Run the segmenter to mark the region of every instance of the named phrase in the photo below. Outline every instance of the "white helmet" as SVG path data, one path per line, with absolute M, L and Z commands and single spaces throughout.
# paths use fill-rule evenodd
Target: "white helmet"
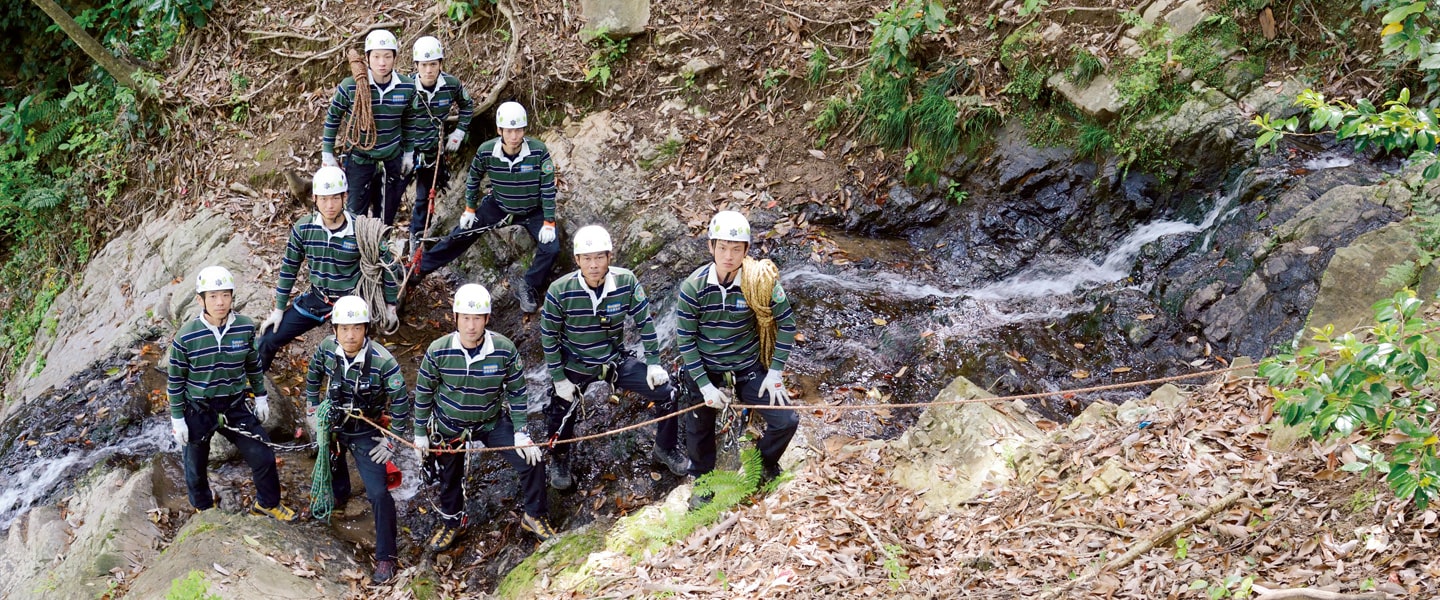
M 751 232 L 749 223 L 745 216 L 737 212 L 728 210 L 716 213 L 710 222 L 708 236 L 709 240 L 725 240 L 749 243 L 751 239 Z
M 598 225 L 591 225 L 580 228 L 575 234 L 573 241 L 575 255 L 612 251 L 613 247 L 611 237 L 605 229 Z
M 444 57 L 442 45 L 439 39 L 432 36 L 423 36 L 416 40 L 413 47 L 413 54 L 412 58 L 416 62 L 441 60 Z
M 398 44 L 397 40 L 393 34 L 386 30 L 378 29 L 370 32 L 365 39 L 364 50 L 367 55 L 370 51 L 377 50 L 390 50 L 394 51 L 398 54 Z
M 348 191 L 347 183 L 344 171 L 340 167 L 328 166 L 323 166 L 316 171 L 312 180 L 312 194 L 316 196 L 326 196 L 340 194 Z
M 369 324 L 371 320 L 369 306 L 363 298 L 355 295 L 347 295 L 335 301 L 331 315 L 331 320 L 334 325 L 351 324 Z
M 196 277 L 196 294 L 202 294 L 209 291 L 234 290 L 235 286 L 233 275 L 225 268 L 221 266 L 209 266 L 202 269 Z
M 453 303 L 453 312 L 461 314 L 487 315 L 491 313 L 491 296 L 486 288 L 478 284 L 464 284 L 455 292 Z
M 499 128 L 523 128 L 528 126 L 527 114 L 522 105 L 517 102 L 510 101 L 503 103 L 497 108 L 496 115 L 496 126 Z

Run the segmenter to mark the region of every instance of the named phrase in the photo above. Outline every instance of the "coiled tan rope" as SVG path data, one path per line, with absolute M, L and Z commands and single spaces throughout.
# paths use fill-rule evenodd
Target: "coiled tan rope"
M 352 77 L 355 82 L 355 90 L 351 108 L 342 118 L 337 145 L 342 154 L 352 149 L 368 150 L 373 149 L 378 140 L 378 133 L 375 123 L 370 97 L 370 88 L 367 65 L 359 52 L 352 48 L 348 52 L 348 60 Z
M 361 277 L 357 287 L 357 294 L 367 301 L 372 317 L 372 323 L 377 324 L 379 333 L 389 336 L 399 329 L 398 318 L 391 320 L 384 295 L 384 271 L 389 270 L 393 276 L 398 265 L 394 260 L 385 258 L 383 252 L 390 234 L 391 226 L 385 225 L 381 219 L 367 216 L 356 216 L 354 225 L 357 244 L 360 252 L 360 267 Z
M 775 348 L 777 329 L 772 308 L 774 290 L 780 275 L 778 267 L 769 259 L 759 260 L 746 256 L 742 264 L 742 277 L 740 284 L 742 293 L 755 316 L 760 345 L 760 365 L 769 365 Z

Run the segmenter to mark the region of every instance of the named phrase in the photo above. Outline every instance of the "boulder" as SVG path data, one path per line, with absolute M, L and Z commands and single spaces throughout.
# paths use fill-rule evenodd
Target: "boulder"
M 643 34 L 650 21 L 650 4 L 648 0 L 582 0 L 581 9 L 586 25 L 581 34 L 583 39 L 588 42 L 602 35 L 614 39 L 629 37 Z
M 193 276 L 204 266 L 217 264 L 228 267 L 237 276 L 236 312 L 252 315 L 268 309 L 274 280 L 241 237 L 235 235 L 229 217 L 204 209 L 189 217 L 178 209 L 144 219 L 141 225 L 112 239 L 89 263 L 84 272 L 55 301 L 45 318 L 56 323 L 53 329 L 42 328 L 37 332 L 30 360 L 16 372 L 34 374 L 30 377 L 12 377 L 5 395 L 27 403 L 94 364 L 143 340 L 172 333 L 181 320 L 194 317 Z M 7 414 L 17 403 L 6 405 Z
M 1084 87 L 1080 89 L 1071 81 L 1066 73 L 1057 73 L 1050 76 L 1046 82 L 1051 89 L 1060 94 L 1082 112 L 1088 116 L 1105 121 L 1112 119 L 1124 108 L 1125 103 L 1112 79 L 1107 74 L 1100 74 Z
M 1396 222 L 1358 236 L 1349 246 L 1336 250 L 1320 281 L 1320 289 L 1306 322 L 1306 330 L 1332 324 L 1337 332 L 1345 332 L 1366 324 L 1373 324 L 1375 316 L 1371 307 L 1375 302 L 1391 297 L 1403 286 L 1399 283 L 1385 281 L 1389 267 L 1419 258 L 1418 238 L 1413 222 Z M 1434 298 L 1436 281 L 1432 278 L 1422 278 L 1422 288 L 1419 292 L 1421 298 Z
M 195 515 L 176 534 L 174 542 L 131 583 L 128 596 L 134 598 L 165 598 L 174 580 L 187 578 L 192 571 L 202 572 L 210 594 L 223 599 L 278 598 L 343 598 L 348 590 L 347 577 L 367 576 L 371 567 L 356 564 L 342 543 L 329 535 L 317 535 L 306 525 L 280 523 L 268 518 L 231 514 L 213 508 Z
M 1045 435 L 1028 418 L 1008 405 L 991 406 L 983 403 L 928 407 L 908 431 L 888 446 L 897 459 L 891 476 L 899 484 L 914 490 L 927 489 L 926 501 L 935 508 L 952 507 L 976 497 L 989 486 L 1001 485 L 1015 477 L 1011 464 L 1012 453 Z M 960 376 L 935 397 L 937 402 L 995 396 Z
M 55 506 L 37 507 L 12 527 L 0 551 L 0 597 L 92 598 L 106 590 L 112 569 L 128 571 L 155 558 L 162 533 L 149 518 L 149 511 L 156 508 L 152 466 L 134 472 L 118 469 L 95 474 L 77 486 L 77 491 L 68 498 L 64 518 Z

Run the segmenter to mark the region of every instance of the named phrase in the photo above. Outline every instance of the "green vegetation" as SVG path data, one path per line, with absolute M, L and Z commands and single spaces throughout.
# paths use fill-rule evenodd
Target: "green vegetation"
M 1399 498 L 1412 501 L 1422 511 L 1440 492 L 1440 459 L 1436 452 L 1440 439 L 1435 433 L 1436 383 L 1440 377 L 1429 361 L 1439 348 L 1429 333 L 1439 324 L 1423 319 L 1420 312 L 1423 304 L 1410 290 L 1404 290 L 1374 305 L 1378 323 L 1362 336 L 1347 332 L 1337 336 L 1331 325 L 1316 331 L 1315 344 L 1262 362 L 1257 373 L 1268 380 L 1276 394 L 1278 413 L 1286 426 L 1304 426 L 1309 435 L 1317 439 L 1337 441 L 1355 436 L 1362 440 L 1348 444 L 1357 459 L 1342 466 L 1342 471 L 1380 474 Z
M 812 123 L 819 136 L 815 146 L 823 148 L 828 140 L 829 136 L 836 130 L 850 109 L 849 103 L 843 98 L 837 96 L 833 96 L 826 100 L 825 105 Z
M 605 541 L 603 531 L 595 527 L 578 532 L 567 533 L 550 548 L 542 552 L 533 553 L 508 573 L 496 590 L 497 597 L 510 599 L 528 597 L 533 589 L 534 581 L 543 563 L 550 578 L 561 578 L 578 573 L 584 566 L 584 561 L 588 555 L 603 548 Z
M 1074 84 L 1081 87 L 1088 86 L 1097 77 L 1104 72 L 1105 67 L 1098 57 L 1081 47 L 1074 47 L 1073 66 L 1069 73 L 1069 79 Z
M 887 574 L 887 582 L 892 590 L 898 591 L 903 582 L 910 579 L 908 567 L 900 562 L 899 557 L 905 554 L 905 550 L 900 545 L 890 544 L 885 547 L 885 556 L 883 567 Z
M 1243 578 L 1237 575 L 1229 575 L 1221 581 L 1212 583 L 1206 580 L 1200 579 L 1193 580 L 1189 587 L 1191 591 L 1204 591 L 1209 600 L 1220 600 L 1226 598 L 1250 598 L 1252 594 L 1252 588 L 1254 581 L 1253 577 L 1247 576 Z
M 693 494 L 712 493 L 713 501 L 697 510 L 666 512 L 650 522 L 636 520 L 617 528 L 606 545 L 607 549 L 622 551 L 637 560 L 647 552 L 657 551 L 718 520 L 719 515 L 750 497 L 760 489 L 761 460 L 758 450 L 748 446 L 741 453 L 742 470 L 738 472 L 717 470 L 700 477 L 695 483 Z
M 673 160 L 678 155 L 684 144 L 683 140 L 678 137 L 667 137 L 656 149 L 653 155 L 640 158 L 637 162 L 642 169 L 649 170 L 666 165 Z
M 603 30 L 595 33 L 592 43 L 596 47 L 590 56 L 585 71 L 585 81 L 593 83 L 602 89 L 607 87 L 612 78 L 612 67 L 619 63 L 628 51 L 629 39 L 612 39 L 605 35 Z
M 166 600 L 221 600 L 218 595 L 210 593 L 209 586 L 202 573 L 198 570 L 191 570 L 185 578 L 173 580 L 171 588 L 166 596 Z
M 830 56 L 823 46 L 817 45 L 808 58 L 808 63 L 807 82 L 813 87 L 823 84 L 829 72 Z

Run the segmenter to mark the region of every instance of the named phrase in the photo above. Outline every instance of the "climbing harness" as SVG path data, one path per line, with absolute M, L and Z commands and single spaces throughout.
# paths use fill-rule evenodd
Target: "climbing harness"
M 342 154 L 352 149 L 368 150 L 373 149 L 378 140 L 378 131 L 375 124 L 372 106 L 370 100 L 370 88 L 367 64 L 359 52 L 351 47 L 347 55 L 351 75 L 355 83 L 355 98 L 352 98 L 351 109 L 342 118 L 338 137 L 336 144 Z M 364 92 L 364 102 L 359 100 L 362 88 Z
M 580 420 L 585 420 L 589 418 L 589 410 L 584 391 L 577 386 L 577 399 L 573 401 L 562 418 L 559 426 L 544 445 L 553 449 L 559 439 L 560 433 L 569 422 L 576 411 L 580 411 Z M 599 377 L 590 383 L 604 381 L 610 386 L 611 390 L 609 397 L 612 402 L 619 402 L 619 389 L 617 384 L 618 376 L 618 370 L 613 362 L 601 366 L 601 372 Z
M 383 258 L 382 252 L 392 226 L 385 225 L 380 219 L 366 216 L 356 216 L 354 226 L 356 239 L 360 254 L 360 269 L 361 277 L 356 289 L 357 294 L 366 300 L 374 317 L 372 322 L 379 324 L 379 333 L 389 336 L 397 331 L 399 326 L 398 318 L 392 319 L 387 308 L 384 293 L 384 272 L 389 271 L 393 277 L 398 266 L 396 260 Z
M 769 365 L 776 344 L 777 326 L 772 309 L 772 303 L 775 287 L 779 279 L 779 268 L 769 259 L 758 260 L 747 256 L 743 259 L 741 287 L 742 294 L 755 316 L 760 345 L 760 362 L 762 366 Z

